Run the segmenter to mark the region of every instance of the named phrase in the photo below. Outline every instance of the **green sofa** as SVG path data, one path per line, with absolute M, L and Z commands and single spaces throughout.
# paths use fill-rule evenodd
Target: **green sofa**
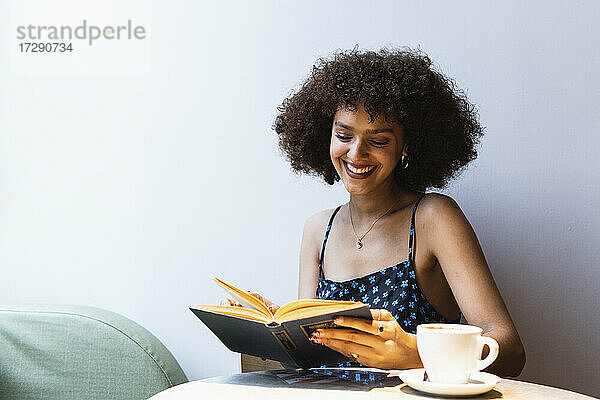
M 91 400 L 146 399 L 165 389 L 187 381 L 185 374 L 173 356 L 159 340 L 148 331 L 129 319 L 109 311 L 91 307 L 77 306 L 19 305 L 0 305 L 0 399 L 54 399 L 59 400 L 82 399 Z

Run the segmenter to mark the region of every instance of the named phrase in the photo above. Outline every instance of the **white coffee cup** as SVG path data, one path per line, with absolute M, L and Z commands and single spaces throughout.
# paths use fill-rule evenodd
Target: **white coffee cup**
M 492 338 L 482 336 L 482 329 L 475 326 L 456 324 L 423 324 L 417 326 L 417 344 L 418 352 L 428 377 L 431 382 L 451 384 L 467 384 L 472 373 L 482 370 L 491 364 L 498 357 L 499 347 L 497 341 Z M 489 354 L 481 361 L 482 350 L 485 345 L 489 346 Z

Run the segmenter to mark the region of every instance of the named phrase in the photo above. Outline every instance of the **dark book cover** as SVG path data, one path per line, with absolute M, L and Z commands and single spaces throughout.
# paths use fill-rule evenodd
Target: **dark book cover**
M 345 316 L 372 319 L 369 308 L 365 306 L 358 308 L 335 312 L 307 318 L 289 321 L 280 324 L 266 325 L 265 323 L 192 308 L 189 309 L 232 351 L 256 356 L 281 362 L 287 365 L 300 367 L 305 369 L 349 361 L 349 358 L 337 352 L 322 345 L 311 342 L 310 337 L 313 331 L 320 328 L 337 328 L 337 325 L 333 324 L 333 319 L 338 316 Z

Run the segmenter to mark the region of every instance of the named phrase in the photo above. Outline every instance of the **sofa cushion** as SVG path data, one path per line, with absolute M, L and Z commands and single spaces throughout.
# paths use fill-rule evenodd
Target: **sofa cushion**
M 91 307 L 77 306 L 49 306 L 45 305 L 27 306 L 0 306 L 0 399 L 14 399 L 146 399 L 160 391 L 186 381 L 186 377 L 175 359 L 162 343 L 148 331 L 129 319 L 115 313 Z

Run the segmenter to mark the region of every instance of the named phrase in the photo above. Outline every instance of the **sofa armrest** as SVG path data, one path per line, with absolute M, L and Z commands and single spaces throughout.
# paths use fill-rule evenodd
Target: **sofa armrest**
M 163 390 L 188 380 L 174 357 L 156 337 L 136 323 L 114 312 L 85 306 L 25 305 L 0 305 L 0 398 L 31 399 L 145 399 Z

